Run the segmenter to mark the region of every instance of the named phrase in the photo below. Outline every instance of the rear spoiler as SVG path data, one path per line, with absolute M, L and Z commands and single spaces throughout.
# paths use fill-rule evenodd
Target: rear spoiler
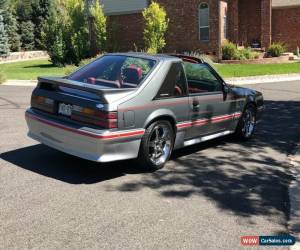
M 107 88 L 107 89 L 96 85 L 85 83 L 69 80 L 65 78 L 55 77 L 38 77 L 38 83 L 37 88 L 51 90 L 49 89 L 55 90 L 59 90 L 59 87 L 64 87 L 78 90 L 95 94 L 103 101 L 106 103 L 108 103 L 110 99 L 110 101 L 115 101 L 112 99 L 118 99 L 125 94 L 129 94 L 137 89 L 132 89 L 128 88 L 124 89 L 111 88 Z M 112 98 L 115 97 L 117 98 Z

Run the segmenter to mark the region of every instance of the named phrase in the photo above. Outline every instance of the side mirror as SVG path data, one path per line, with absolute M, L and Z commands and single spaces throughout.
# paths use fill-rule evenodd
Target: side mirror
M 225 83 L 223 86 L 223 90 L 225 94 L 228 94 L 230 90 L 230 89 Z
M 227 98 L 228 93 L 230 92 L 230 88 L 225 84 L 223 86 L 224 100 L 224 102 Z

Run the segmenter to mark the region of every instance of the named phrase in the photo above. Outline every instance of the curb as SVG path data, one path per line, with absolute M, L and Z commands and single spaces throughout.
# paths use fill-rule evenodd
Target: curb
M 300 81 L 300 74 L 285 74 L 281 75 L 270 75 L 260 76 L 246 77 L 226 78 L 225 79 L 226 82 L 230 84 L 239 85 L 255 84 L 262 83 L 268 83 L 281 82 L 296 81 Z
M 26 86 L 30 87 L 38 85 L 37 84 L 37 80 L 10 80 L 6 81 L 6 82 L 1 85 L 3 86 Z
M 246 85 L 250 84 L 269 83 L 281 82 L 296 81 L 300 81 L 300 74 L 292 74 L 284 75 L 286 74 L 282 75 L 278 75 L 260 76 L 246 77 L 226 78 L 224 79 L 226 83 L 236 85 Z M 28 86 L 33 87 L 31 86 L 36 86 L 37 82 L 37 80 L 9 80 L 4 83 L 1 85 L 10 86 Z

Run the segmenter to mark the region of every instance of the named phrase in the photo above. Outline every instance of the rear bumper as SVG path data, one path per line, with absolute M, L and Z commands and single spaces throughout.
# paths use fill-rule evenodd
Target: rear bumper
M 144 129 L 136 129 L 132 130 L 111 132 L 112 131 L 102 131 L 96 132 L 84 127 L 79 128 L 73 127 L 64 123 L 52 120 L 42 115 L 36 113 L 30 109 L 28 109 L 25 114 L 27 124 L 29 129 L 28 136 L 35 140 L 39 141 L 41 143 L 66 153 L 85 159 L 97 162 L 108 162 L 137 158 L 141 140 L 144 133 Z

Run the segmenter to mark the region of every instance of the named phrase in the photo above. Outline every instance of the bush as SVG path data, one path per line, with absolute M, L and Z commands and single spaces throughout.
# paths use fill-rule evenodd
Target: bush
M 154 2 L 152 2 L 143 12 L 143 16 L 145 21 L 144 38 L 146 49 L 148 53 L 155 53 L 162 52 L 162 51 L 166 44 L 165 39 L 165 34 L 167 30 L 169 21 L 167 18 L 166 12 L 158 3 Z
M 75 70 L 79 68 L 75 65 L 66 65 L 64 68 L 64 73 L 65 75 L 69 75 L 75 71 Z
M 79 68 L 80 67 L 82 67 L 93 61 L 98 57 L 101 55 L 99 55 L 96 57 L 88 58 L 81 61 L 80 62 L 78 66 L 74 65 L 75 64 L 70 65 L 66 65 L 64 68 L 64 71 L 65 75 L 69 75 Z
M 63 33 L 64 19 L 61 12 L 58 11 L 58 12 L 50 16 L 46 23 L 44 24 L 41 35 L 41 40 L 43 47 L 48 53 L 50 57 L 52 63 L 57 66 L 61 66 L 65 64 L 66 49 L 65 47 L 66 45 L 64 41 Z
M 53 64 L 59 66 L 70 64 L 78 65 L 81 60 L 89 56 L 90 47 L 89 38 L 87 17 L 84 8 L 84 0 L 66 0 L 60 6 L 57 2 L 57 8 L 50 16 L 44 25 L 42 31 L 42 44 L 44 49 L 47 50 Z
M 0 72 L 0 84 L 4 83 L 6 81 L 6 77 L 4 73 L 1 71 Z
M 91 28 L 90 33 L 95 35 L 91 42 L 91 48 L 92 54 L 93 56 L 97 54 L 101 51 L 104 51 L 106 39 L 106 18 L 104 15 L 103 9 L 99 2 L 99 0 L 94 0 L 94 2 L 90 8 L 90 14 Z
M 273 43 L 268 49 L 267 51 L 268 55 L 272 56 L 273 57 L 278 57 L 282 55 L 285 51 L 285 48 L 283 44 L 279 43 Z
M 225 60 L 236 60 L 238 54 L 238 50 L 235 44 L 234 44 L 230 42 L 226 41 L 222 46 L 222 59 Z

